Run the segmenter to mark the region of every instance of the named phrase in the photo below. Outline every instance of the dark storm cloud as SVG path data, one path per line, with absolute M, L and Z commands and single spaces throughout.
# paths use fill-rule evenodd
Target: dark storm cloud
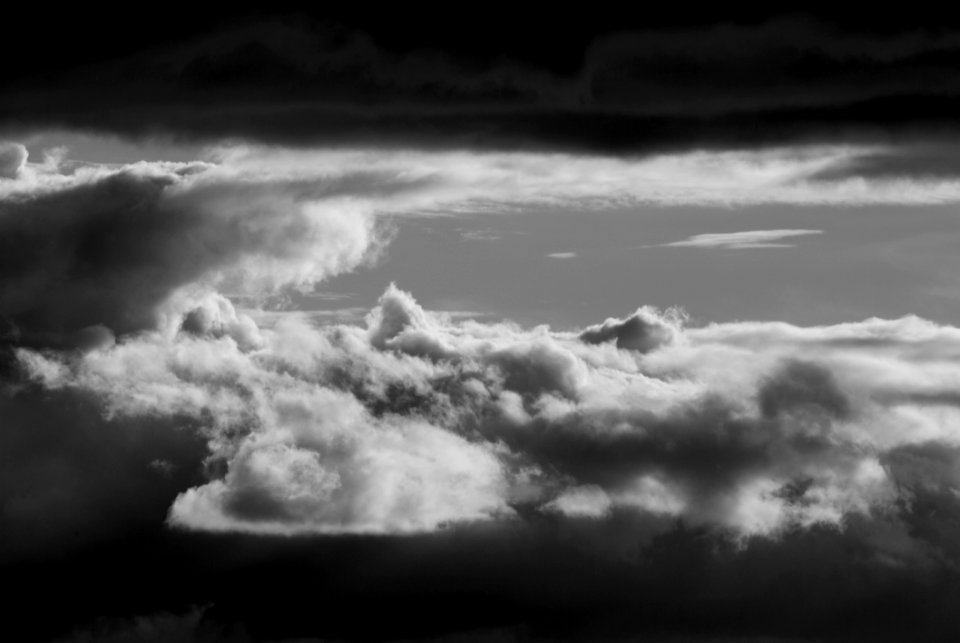
M 469 147 L 542 147 L 624 152 L 686 147 L 758 145 L 803 141 L 865 141 L 954 135 L 960 87 L 953 72 L 960 61 L 960 37 L 943 22 L 927 25 L 906 22 L 871 34 L 869 23 L 851 21 L 841 29 L 828 17 L 731 17 L 713 24 L 678 16 L 662 21 L 652 14 L 644 22 L 618 21 L 579 27 L 571 15 L 552 27 L 556 35 L 538 34 L 547 27 L 522 21 L 457 21 L 441 39 L 425 28 L 389 29 L 375 21 L 316 19 L 299 14 L 293 17 L 224 23 L 199 35 L 178 30 L 174 44 L 152 43 L 141 51 L 122 42 L 72 62 L 50 51 L 51 63 L 35 55 L 36 73 L 13 73 L 5 85 L 0 121 L 11 127 L 55 127 L 88 128 L 134 135 L 161 133 L 204 139 L 238 136 L 297 145 L 324 143 Z
M 951 617 L 955 574 L 938 566 L 898 567 L 879 562 L 861 538 L 878 526 L 854 521 L 844 533 L 820 529 L 790 534 L 778 543 L 756 542 L 739 550 L 703 531 L 674 527 L 656 538 L 631 543 L 616 554 L 590 549 L 590 539 L 606 537 L 597 525 L 569 524 L 535 525 L 499 532 L 462 532 L 403 539 L 299 541 L 286 539 L 210 543 L 183 552 L 194 565 L 205 561 L 236 584 L 212 574 L 195 576 L 193 595 L 217 592 L 221 600 L 200 612 L 185 605 L 172 616 L 149 608 L 159 602 L 155 594 L 134 610 L 141 618 L 122 617 L 83 628 L 75 640 L 84 641 L 83 632 L 104 636 L 124 632 L 134 641 L 153 631 L 182 633 L 184 640 L 215 641 L 439 640 L 462 641 L 584 640 L 717 641 L 947 641 L 957 634 Z M 312 578 L 310 593 L 291 587 L 292 579 Z M 357 604 L 378 618 L 357 618 Z M 612 530 L 632 527 L 628 521 L 604 526 Z M 125 578 L 119 570 L 110 569 L 109 580 Z M 171 580 L 169 573 L 153 569 L 162 581 Z
M 165 515 L 171 498 L 185 485 L 197 482 L 204 446 L 189 418 L 164 418 L 134 422 L 104 419 L 102 406 L 92 397 L 81 392 L 39 390 L 34 386 L 17 387 L 0 380 L 0 415 L 4 424 L 0 436 L 0 501 L 3 529 L 0 539 L 0 563 L 9 565 L 57 555 L 69 558 L 73 553 L 95 545 L 116 542 L 139 530 L 152 530 Z M 167 463 L 168 472 L 164 476 L 150 463 L 159 460 Z

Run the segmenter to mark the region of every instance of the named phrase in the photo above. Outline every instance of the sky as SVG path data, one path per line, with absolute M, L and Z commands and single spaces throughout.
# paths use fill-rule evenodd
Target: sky
M 277 6 L 268 13 L 164 12 L 122 25 L 104 9 L 68 8 L 42 39 L 26 29 L 5 34 L 16 61 L 0 78 L 0 550 L 0 571 L 11 589 L 2 635 L 15 641 L 712 641 L 954 641 L 960 637 L 960 324 L 958 64 L 960 24 L 937 12 L 750 11 L 665 7 L 638 17 L 584 11 L 527 17 L 491 6 L 473 16 Z

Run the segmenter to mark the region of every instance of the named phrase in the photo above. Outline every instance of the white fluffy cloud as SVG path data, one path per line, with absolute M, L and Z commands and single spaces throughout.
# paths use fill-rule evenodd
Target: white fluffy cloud
M 218 297 L 183 315 L 179 333 L 150 332 L 70 357 L 21 349 L 18 358 L 31 375 L 49 387 L 76 387 L 99 395 L 112 414 L 190 416 L 205 426 L 215 478 L 180 495 L 170 510 L 170 523 L 186 528 L 274 533 L 405 533 L 432 530 L 454 522 L 508 519 L 520 508 L 585 520 L 625 511 L 717 527 L 738 537 L 773 534 L 817 524 L 842 525 L 848 515 L 893 516 L 924 464 L 897 454 L 921 446 L 949 451 L 960 447 L 959 412 L 954 391 L 960 375 L 954 360 L 937 357 L 960 352 L 960 331 L 914 318 L 809 328 L 772 323 L 733 323 L 687 329 L 682 315 L 642 308 L 626 319 L 612 319 L 578 333 L 452 319 L 423 310 L 410 295 L 391 286 L 362 326 L 314 326 L 294 314 L 263 330 Z M 925 484 L 954 485 L 954 478 L 927 475 Z

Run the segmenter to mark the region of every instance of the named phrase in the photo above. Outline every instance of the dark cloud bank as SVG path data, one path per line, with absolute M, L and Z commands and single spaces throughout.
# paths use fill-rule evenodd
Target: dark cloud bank
M 189 17 L 161 12 L 135 29 L 112 29 L 113 22 L 93 9 L 66 15 L 39 42 L 29 30 L 5 35 L 10 51 L 23 52 L 1 80 L 0 122 L 12 129 L 62 127 L 136 135 L 165 134 L 204 140 L 234 136 L 292 145 L 345 144 L 580 150 L 621 153 L 691 148 L 753 146 L 802 142 L 955 142 L 958 87 L 955 71 L 960 60 L 960 25 L 944 11 L 906 15 L 901 11 L 792 11 L 784 6 L 775 13 L 726 7 L 715 10 L 648 8 L 634 16 L 576 11 L 524 16 L 510 8 L 438 12 L 430 15 L 373 11 L 285 11 L 279 6 L 268 16 L 191 11 Z

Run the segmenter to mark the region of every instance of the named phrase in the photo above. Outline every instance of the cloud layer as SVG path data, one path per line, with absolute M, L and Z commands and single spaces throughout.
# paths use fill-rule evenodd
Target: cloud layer
M 204 140 L 236 137 L 290 145 L 363 144 L 455 148 L 587 150 L 620 153 L 743 146 L 758 147 L 803 141 L 918 142 L 956 141 L 957 82 L 954 73 L 960 51 L 957 23 L 948 16 L 845 12 L 835 7 L 818 18 L 736 11 L 696 14 L 664 6 L 637 16 L 554 14 L 552 34 L 545 34 L 537 16 L 502 20 L 495 10 L 466 22 L 449 15 L 443 35 L 425 27 L 431 18 L 363 12 L 336 20 L 339 11 L 239 20 L 195 9 L 189 21 L 158 18 L 153 36 L 144 28 L 133 43 L 84 12 L 62 23 L 74 27 L 49 37 L 71 51 L 71 57 L 34 49 L 19 60 L 0 89 L 8 98 L 0 111 L 0 124 L 12 128 L 72 127 L 134 135 L 168 134 Z
M 522 206 L 620 207 L 643 204 L 868 203 L 942 203 L 960 200 L 960 184 L 949 179 L 896 181 L 847 178 L 824 183 L 818 176 L 826 168 L 842 166 L 863 151 L 855 148 L 786 149 L 755 153 L 694 153 L 633 160 L 565 155 L 353 150 L 301 151 L 231 146 L 211 150 L 204 162 L 97 165 L 67 161 L 61 151 L 44 154 L 41 161 L 28 163 L 24 146 L 7 144 L 7 178 L 0 182 L 0 315 L 3 341 L 31 345 L 86 346 L 108 340 L 107 334 L 154 328 L 176 297 L 189 301 L 193 294 L 213 287 L 229 294 L 257 297 L 291 287 L 308 289 L 321 280 L 376 259 L 391 231 L 385 215 L 449 216 L 461 211 L 518 212 Z M 739 232 L 739 236 L 700 236 L 681 244 L 753 247 L 802 231 Z

